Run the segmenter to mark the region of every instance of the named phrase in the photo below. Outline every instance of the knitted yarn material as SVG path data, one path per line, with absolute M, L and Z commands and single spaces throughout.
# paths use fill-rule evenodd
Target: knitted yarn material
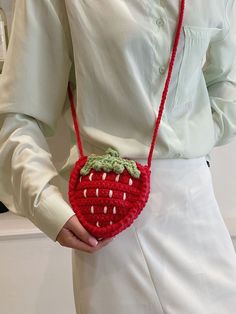
M 134 163 L 140 174 L 139 178 L 133 177 L 126 168 L 119 174 L 113 171 L 106 172 L 102 169 L 96 170 L 92 168 L 87 175 L 81 175 L 81 171 L 88 160 L 88 156 L 84 156 L 77 161 L 71 173 L 69 184 L 69 191 L 68 196 L 73 209 L 84 228 L 90 232 L 94 236 L 98 238 L 105 238 L 112 237 L 131 225 L 135 218 L 136 219 L 147 202 L 150 191 L 150 178 L 151 172 L 148 167 L 137 162 Z

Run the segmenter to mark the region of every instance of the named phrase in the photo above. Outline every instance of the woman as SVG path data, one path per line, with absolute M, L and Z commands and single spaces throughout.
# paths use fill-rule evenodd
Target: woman
M 146 163 L 153 129 L 166 77 L 168 64 L 179 13 L 180 1 L 118 0 L 93 0 L 71 1 L 47 0 L 37 1 L 17 0 L 7 58 L 4 65 L 1 83 L 0 109 L 1 117 L 0 150 L 0 199 L 12 212 L 27 217 L 52 240 L 72 249 L 72 258 L 74 294 L 77 313 L 89 314 L 152 313 L 185 314 L 233 314 L 236 306 L 236 257 L 231 240 L 214 195 L 211 174 L 206 162 L 213 147 L 223 145 L 231 141 L 236 133 L 236 61 L 236 45 L 231 23 L 234 0 L 212 1 L 194 0 L 186 3 L 184 21 L 171 81 L 152 162 L 151 190 L 148 204 L 134 223 L 114 238 L 97 242 L 82 226 L 70 206 L 67 197 L 50 181 L 60 174 L 67 182 L 71 170 L 78 157 L 75 137 L 69 104 L 66 100 L 68 80 L 74 81 L 77 111 L 85 153 L 103 154 L 108 146 L 116 148 L 122 156 Z M 69 158 L 63 168 L 58 171 L 53 164 L 45 138 L 54 134 L 59 116 L 63 116 L 71 135 L 71 149 Z

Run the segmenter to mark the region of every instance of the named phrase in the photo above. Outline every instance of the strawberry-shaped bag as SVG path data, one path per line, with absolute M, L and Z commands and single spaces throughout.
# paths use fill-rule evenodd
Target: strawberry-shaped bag
M 185 4 L 185 0 L 180 0 L 180 11 L 178 24 L 169 65 L 168 73 L 163 91 L 157 119 L 155 125 L 147 164 L 143 165 L 132 159 L 122 158 L 114 148 L 108 147 L 104 155 L 92 154 L 88 156 L 84 156 L 80 135 L 72 91 L 69 82 L 68 87 L 68 93 L 70 101 L 73 120 L 78 143 L 79 157 L 72 170 L 70 176 L 68 188 L 68 196 L 72 209 L 76 214 L 80 222 L 89 233 L 98 239 L 103 239 L 112 237 L 119 233 L 131 225 L 141 212 L 147 203 L 150 192 L 151 160 L 156 139 L 166 98 L 177 49 L 183 20 Z

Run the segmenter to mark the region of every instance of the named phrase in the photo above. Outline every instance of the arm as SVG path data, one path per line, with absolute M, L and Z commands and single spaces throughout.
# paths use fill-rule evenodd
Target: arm
M 220 146 L 228 143 L 232 141 L 236 134 L 236 35 L 233 29 L 232 21 L 233 19 L 233 10 L 234 0 L 228 0 L 227 3 L 225 15 L 225 27 L 221 38 L 215 41 L 211 42 L 208 51 L 207 50 L 206 62 L 203 68 L 203 72 L 206 82 L 209 94 L 213 119 L 214 123 L 216 138 L 215 146 Z
M 68 79 L 74 81 L 75 77 L 71 67 L 72 46 L 69 34 L 69 29 L 64 0 L 42 0 L 38 1 L 24 0 L 17 0 L 16 5 L 7 57 L 3 69 L 3 75 L 1 79 L 0 114 L 0 199 L 10 210 L 16 214 L 27 217 L 53 241 L 57 241 L 63 246 L 81 250 L 91 253 L 110 243 L 111 239 L 107 239 L 99 242 L 86 231 L 80 223 L 70 206 L 66 203 L 57 187 L 50 182 L 58 173 L 52 162 L 50 153 L 45 137 L 54 133 L 58 119 L 62 113 L 67 91 Z
M 23 114 L 11 113 L 5 117 L 0 133 L 0 200 L 14 213 L 26 217 L 30 220 L 51 239 L 55 241 L 57 235 L 67 220 L 75 214 L 70 207 L 64 200 L 60 192 L 56 186 L 50 184 L 50 180 L 58 174 L 51 160 L 51 155 L 46 141 L 35 119 Z
M 58 241 L 63 246 L 81 250 L 91 253 L 101 248 L 109 243 L 113 239 L 107 239 L 99 242 L 86 231 L 80 223 L 70 206 L 64 200 L 58 188 L 50 183 L 51 179 L 58 174 L 51 160 L 51 155 L 46 141 L 38 125 L 38 121 L 32 117 L 24 114 L 16 113 L 7 113 L 4 118 L 2 127 L 0 131 L 0 199 L 15 214 L 26 217 L 31 221 L 50 238 L 54 241 Z
M 62 111 L 67 91 L 67 85 L 72 63 L 70 47 L 65 30 L 68 25 L 66 21 L 66 13 L 63 1 L 51 1 L 45 0 L 39 1 L 17 0 L 12 25 L 12 30 L 6 59 L 4 65 L 0 85 L 0 128 L 0 200 L 14 213 L 28 218 L 51 239 L 55 241 L 60 230 L 65 223 L 74 213 L 70 207 L 64 200 L 60 192 L 56 186 L 50 184 L 50 180 L 58 175 L 57 171 L 52 162 L 48 146 L 44 135 L 53 135 L 58 119 Z

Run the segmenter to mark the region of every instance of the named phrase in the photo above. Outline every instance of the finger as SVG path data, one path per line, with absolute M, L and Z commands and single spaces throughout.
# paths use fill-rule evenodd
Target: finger
M 94 252 L 97 251 L 106 246 L 114 239 L 112 237 L 111 239 L 107 239 L 103 241 L 99 241 L 96 247 L 92 247 L 92 251 L 90 252 Z
M 78 244 L 73 247 L 73 248 L 87 252 L 92 253 L 99 250 L 100 249 L 105 246 L 109 244 L 113 239 L 111 238 L 112 239 L 107 239 L 103 241 L 99 242 L 98 243 L 95 247 L 92 247 L 83 242 L 78 239 L 76 240 L 78 240 Z
M 64 230 L 63 230 L 62 234 L 58 240 L 59 243 L 63 246 L 67 247 L 84 251 L 89 252 L 91 252 L 95 249 L 82 241 L 75 236 L 70 230 L 66 229 Z
M 84 242 L 90 245 L 95 246 L 98 244 L 98 240 L 89 233 L 82 225 L 78 219 L 79 218 L 75 219 L 74 219 L 70 226 L 70 230 L 80 239 Z
M 96 247 L 91 247 L 91 246 L 86 244 L 82 241 L 81 241 L 70 231 L 66 229 L 64 230 L 63 230 L 58 241 L 62 246 L 64 246 L 76 249 L 87 252 L 92 253 L 96 251 L 109 244 L 114 238 L 105 239 L 102 241 L 100 241 Z
M 110 239 L 106 239 L 99 241 L 98 245 L 95 247 L 98 247 L 99 248 L 104 246 L 110 243 L 114 238 L 108 238 Z

